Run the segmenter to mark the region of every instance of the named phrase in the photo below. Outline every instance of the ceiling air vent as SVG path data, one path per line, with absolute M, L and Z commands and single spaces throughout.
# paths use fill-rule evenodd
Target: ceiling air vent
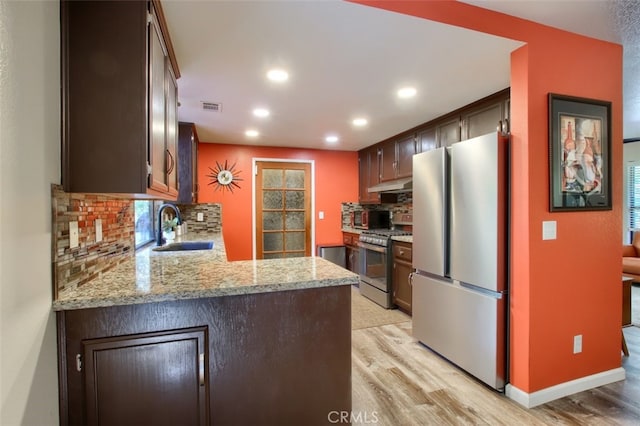
M 210 102 L 206 102 L 202 101 L 202 107 L 204 111 L 217 112 L 221 112 L 222 108 L 222 104 L 220 103 Z

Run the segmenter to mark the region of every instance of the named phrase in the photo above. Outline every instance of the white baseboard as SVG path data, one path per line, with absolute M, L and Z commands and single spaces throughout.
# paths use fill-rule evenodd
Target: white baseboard
M 531 393 L 527 393 L 508 383 L 505 390 L 506 396 L 523 406 L 527 408 L 531 408 L 566 396 L 605 385 L 625 379 L 625 370 L 621 367 L 556 385 L 542 390 Z

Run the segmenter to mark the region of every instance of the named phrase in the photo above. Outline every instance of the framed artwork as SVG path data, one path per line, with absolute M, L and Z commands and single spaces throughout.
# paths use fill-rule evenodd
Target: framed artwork
M 567 96 L 549 93 L 549 127 L 550 211 L 573 211 L 608 210 L 612 209 L 611 198 L 611 102 Z

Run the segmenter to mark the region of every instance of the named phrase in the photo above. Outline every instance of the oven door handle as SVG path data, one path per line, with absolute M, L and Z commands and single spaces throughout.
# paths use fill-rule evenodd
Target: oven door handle
M 378 246 L 366 243 L 360 242 L 358 244 L 359 247 L 369 250 L 381 253 L 383 253 L 383 254 L 387 252 L 387 248 L 382 246 Z

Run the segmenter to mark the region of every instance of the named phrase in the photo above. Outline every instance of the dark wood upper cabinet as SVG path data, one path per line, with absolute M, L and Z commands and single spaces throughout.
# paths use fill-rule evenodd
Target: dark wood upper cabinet
M 380 182 L 380 163 L 382 154 L 378 148 L 374 146 L 360 151 L 358 159 L 359 175 L 359 202 L 365 204 L 375 204 L 395 202 L 398 197 L 394 194 L 383 194 L 376 192 L 370 192 L 367 190 Z
M 460 118 L 457 116 L 437 125 L 436 130 L 436 138 L 438 147 L 445 147 L 450 146 L 454 143 L 459 142 L 461 139 Z
M 82 192 L 123 193 L 149 198 L 175 199 L 177 195 L 177 79 L 179 74 L 175 60 L 169 57 L 173 51 L 159 1 L 80 1 L 62 0 L 61 5 L 62 102 L 62 178 L 65 192 Z
M 412 161 L 413 156 L 416 152 L 416 137 L 414 133 L 396 141 L 396 178 L 412 177 Z
M 500 123 L 502 123 L 504 112 L 503 102 L 497 102 L 493 104 L 477 110 L 474 110 L 462 115 L 461 122 L 461 136 L 462 140 L 468 139 L 483 135 L 492 132 L 497 131 L 501 129 Z
M 411 134 L 400 138 L 387 141 L 382 144 L 379 149 L 380 155 L 380 172 L 379 181 L 383 182 L 411 176 L 412 174 L 412 156 L 416 153 L 415 134 Z
M 198 199 L 198 191 L 199 187 L 197 179 L 198 171 L 198 145 L 199 141 L 194 123 L 179 122 L 179 129 L 178 166 L 179 180 L 180 184 L 179 188 L 178 203 L 187 204 L 197 203 Z
M 438 147 L 436 137 L 436 130 L 435 126 L 419 131 L 416 136 L 416 147 L 418 152 L 425 152 L 429 151 Z
M 379 167 L 378 165 L 379 157 L 377 148 L 370 148 L 359 152 L 359 157 L 358 161 L 359 167 L 359 203 L 379 202 L 379 198 L 377 193 L 372 193 L 368 192 L 368 188 L 378 183 L 379 183 Z
M 378 151 L 380 159 L 379 166 L 379 181 L 382 182 L 392 180 L 396 178 L 396 145 L 395 141 L 389 141 L 382 144 Z

